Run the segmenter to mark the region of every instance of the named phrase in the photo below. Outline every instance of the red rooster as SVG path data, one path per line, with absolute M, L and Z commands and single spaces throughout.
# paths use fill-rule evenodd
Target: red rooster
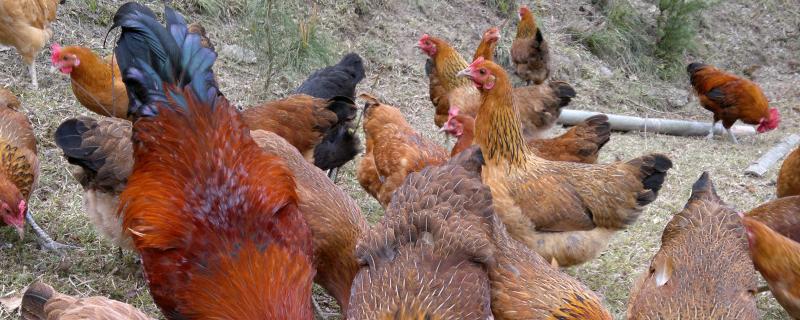
M 311 263 L 311 233 L 298 207 L 293 175 L 282 160 L 261 150 L 252 139 L 239 114 L 219 92 L 211 69 L 217 55 L 200 45 L 200 37 L 189 33 L 182 17 L 170 8 L 165 9 L 167 28 L 160 24 L 152 11 L 136 3 L 126 3 L 115 14 L 113 28 L 121 27 L 122 31 L 115 50 L 129 97 L 131 114 L 136 118 L 133 135 L 135 164 L 126 189 L 119 198 L 124 227 L 130 234 L 141 257 L 145 275 L 155 302 L 168 319 L 311 319 L 311 282 L 315 273 Z
M 763 92 L 758 85 L 751 81 L 718 69 L 712 66 L 700 63 L 692 63 L 687 66 L 687 71 L 690 77 L 690 81 L 699 99 L 701 105 L 706 109 L 713 112 L 714 116 L 712 125 L 708 137 L 709 139 L 713 138 L 715 124 L 721 120 L 733 143 L 739 143 L 730 129 L 737 120 L 754 125 L 758 125 L 757 132 L 763 133 L 777 128 L 781 118 L 777 108 L 769 108 L 767 99 Z

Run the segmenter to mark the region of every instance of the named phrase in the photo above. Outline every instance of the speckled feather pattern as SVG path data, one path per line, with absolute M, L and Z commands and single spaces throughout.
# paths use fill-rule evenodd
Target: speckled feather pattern
M 755 270 L 749 256 L 744 229 L 736 212 L 718 197 L 709 178 L 704 175 L 696 185 L 685 208 L 674 216 L 664 229 L 660 249 L 654 257 L 649 270 L 644 272 L 634 284 L 628 304 L 628 319 L 758 319 L 754 295 L 757 285 Z M 657 265 L 667 260 L 671 261 L 673 271 L 664 286 L 657 286 L 654 271 Z
M 20 191 L 24 199 L 27 200 L 35 187 L 39 172 L 39 164 L 37 154 L 36 141 L 32 127 L 26 115 L 14 109 L 19 107 L 19 103 L 11 93 L 5 89 L 0 88 L 4 103 L 0 107 L 0 179 L 6 179 Z

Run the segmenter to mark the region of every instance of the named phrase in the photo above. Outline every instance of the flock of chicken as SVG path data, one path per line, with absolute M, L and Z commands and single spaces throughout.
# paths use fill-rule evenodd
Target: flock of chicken
M 178 13 L 166 7 L 166 28 L 147 7 L 129 2 L 118 9 L 112 28 L 122 29 L 113 55 L 104 59 L 84 47 L 52 45 L 52 64 L 70 78 L 77 101 L 100 116 L 65 119 L 54 135 L 84 189 L 85 209 L 99 233 L 118 246 L 138 253 L 154 301 L 167 319 L 312 319 L 312 280 L 332 294 L 348 319 L 612 319 L 598 295 L 558 268 L 580 264 L 599 256 L 613 235 L 636 221 L 644 207 L 655 200 L 672 164 L 664 154 L 649 154 L 624 162 L 596 164 L 598 152 L 610 138 L 610 127 L 606 115 L 593 116 L 556 138 L 542 138 L 576 93 L 566 82 L 549 81 L 549 49 L 529 9 L 523 6 L 511 54 L 516 74 L 529 85 L 514 88 L 505 69 L 492 62 L 500 30 L 494 27 L 487 30 L 470 64 L 442 39 L 423 34 L 417 46 L 429 57 L 426 66 L 437 127 L 459 139 L 450 152 L 416 132 L 398 109 L 369 94 L 362 94 L 366 149 L 357 171 L 359 182 L 386 210 L 379 224 L 369 227 L 354 200 L 334 183 L 337 169 L 363 152 L 356 131 L 356 85 L 366 76 L 362 59 L 351 52 L 336 65 L 317 70 L 288 97 L 237 111 L 219 90 L 212 68 L 217 54 L 202 25 L 186 23 Z M 632 289 L 627 311 L 629 319 L 756 319 L 756 269 L 762 273 L 775 297 L 793 317 L 800 318 L 800 179 L 800 150 L 785 161 L 778 180 L 778 198 L 742 215 L 721 201 L 707 172 L 699 176 L 686 207 L 665 226 L 660 249 Z M 27 220 L 45 249 L 60 250 L 69 247 L 53 241 L 35 223 L 26 206 L 39 174 L 33 129 L 12 92 L 0 88 L 0 218 L 22 235 Z M 695 62 L 687 68 L 702 105 L 727 129 L 737 120 L 758 125 L 759 133 L 776 128 L 780 117 L 755 83 Z M 61 294 L 39 281 L 26 289 L 21 308 L 22 319 L 150 319 L 130 305 L 102 297 L 78 298 Z M 10 43 L 0 26 L 0 41 Z

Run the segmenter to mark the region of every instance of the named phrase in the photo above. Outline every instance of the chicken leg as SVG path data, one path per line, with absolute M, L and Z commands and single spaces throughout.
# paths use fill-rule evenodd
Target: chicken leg
M 27 223 L 31 226 L 37 237 L 37 241 L 42 249 L 49 251 L 59 251 L 62 249 L 73 249 L 78 247 L 62 244 L 54 241 L 45 231 L 40 228 L 33 218 L 30 212 L 26 212 L 25 218 Z
M 335 314 L 323 312 L 320 306 L 313 295 L 313 293 L 311 298 L 314 310 L 316 317 L 323 320 L 327 320 L 331 315 L 335 315 Z
M 731 129 L 732 128 L 726 128 L 726 130 L 729 135 L 731 139 L 734 144 L 738 144 L 738 141 Z
M 338 172 L 338 166 L 337 168 L 333 168 L 329 170 L 328 169 L 327 175 L 335 184 Z
M 33 89 L 37 90 L 38 88 L 37 72 L 36 71 L 35 62 L 34 62 L 29 65 L 29 72 L 32 83 L 32 85 Z
M 705 137 L 709 140 L 713 140 L 714 134 L 714 129 L 717 122 L 718 121 L 714 121 L 713 123 L 712 121 L 711 127 L 707 136 Z

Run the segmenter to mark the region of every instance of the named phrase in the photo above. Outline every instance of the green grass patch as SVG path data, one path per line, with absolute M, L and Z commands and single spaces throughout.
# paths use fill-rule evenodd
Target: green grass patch
M 514 12 L 517 7 L 516 0 L 483 0 L 483 4 L 497 11 L 501 16 L 508 17 L 513 16 Z
M 686 53 L 697 49 L 696 38 L 696 27 L 700 12 L 710 4 L 704 0 L 660 0 L 658 4 L 660 14 L 657 21 L 657 26 L 658 38 L 655 48 L 655 56 L 662 62 L 660 75 L 670 77 L 683 73 L 684 57 Z

